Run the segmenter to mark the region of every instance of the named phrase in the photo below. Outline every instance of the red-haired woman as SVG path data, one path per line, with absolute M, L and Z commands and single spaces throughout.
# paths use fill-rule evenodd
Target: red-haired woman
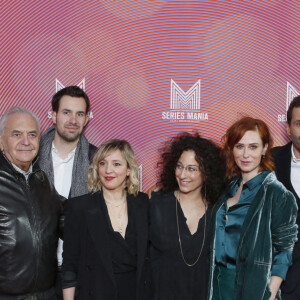
M 272 141 L 268 127 L 263 121 L 249 117 L 244 117 L 232 125 L 227 131 L 224 138 L 224 153 L 227 165 L 226 175 L 231 181 L 229 187 L 214 208 L 213 219 L 213 243 L 211 257 L 211 269 L 209 291 L 209 299 L 218 300 L 240 300 L 281 299 L 279 288 L 286 275 L 288 268 L 291 264 L 292 250 L 297 234 L 297 227 L 295 223 L 297 211 L 297 206 L 294 197 L 276 178 L 273 172 L 274 168 L 270 152 Z

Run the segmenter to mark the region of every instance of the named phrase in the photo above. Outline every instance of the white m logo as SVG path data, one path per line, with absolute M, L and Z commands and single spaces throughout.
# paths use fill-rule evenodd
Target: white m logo
M 299 94 L 297 90 L 288 82 L 287 83 L 286 103 L 286 112 L 288 109 L 290 104 L 294 97 L 298 96 Z
M 186 93 L 176 84 L 176 82 L 171 79 L 171 109 L 175 109 L 179 110 L 184 109 L 196 110 L 200 110 L 200 80 L 195 83 Z
M 62 89 L 66 87 L 57 79 L 56 80 L 56 92 L 57 92 Z M 85 78 L 83 78 L 83 79 L 77 86 L 83 90 L 84 92 L 85 90 Z

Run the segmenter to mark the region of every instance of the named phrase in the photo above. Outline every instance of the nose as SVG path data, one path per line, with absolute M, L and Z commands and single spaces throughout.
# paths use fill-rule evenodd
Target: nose
M 76 124 L 77 122 L 76 116 L 73 114 L 71 116 L 70 114 L 69 122 L 73 124 Z
M 248 157 L 249 155 L 248 149 L 249 148 L 245 147 L 244 146 L 243 157 Z
M 181 169 L 180 172 L 179 176 L 180 178 L 184 178 L 186 176 L 187 172 L 186 168 L 185 167 Z
M 105 172 L 108 174 L 112 172 L 112 168 L 111 164 L 107 164 L 106 167 Z
M 21 141 L 23 145 L 29 145 L 30 143 L 29 139 L 27 135 L 28 134 L 24 134 L 22 137 L 22 141 Z

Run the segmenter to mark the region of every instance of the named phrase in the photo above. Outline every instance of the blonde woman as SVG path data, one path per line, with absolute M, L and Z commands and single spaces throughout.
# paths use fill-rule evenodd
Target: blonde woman
M 129 143 L 123 140 L 111 140 L 100 146 L 95 155 L 89 170 L 89 179 L 88 184 L 90 193 L 70 200 L 67 207 L 65 226 L 63 261 L 63 290 L 64 300 L 73 300 L 76 292 L 76 299 L 86 299 L 105 300 L 110 299 L 123 300 L 148 299 L 149 294 L 147 258 L 148 232 L 148 200 L 147 195 L 139 192 L 138 167 L 133 151 Z

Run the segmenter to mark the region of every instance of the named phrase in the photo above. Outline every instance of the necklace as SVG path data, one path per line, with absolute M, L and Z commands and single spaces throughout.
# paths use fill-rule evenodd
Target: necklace
M 107 206 L 110 218 L 111 218 L 112 228 L 113 226 L 114 230 L 118 232 L 122 235 L 123 231 L 123 227 L 126 215 L 126 205 L 125 207 L 126 197 L 122 202 L 121 204 L 116 205 L 112 202 L 106 201 L 105 199 L 106 204 L 108 204 L 112 206 Z M 117 212 L 115 212 L 117 211 L 111 208 L 115 207 L 113 208 L 119 208 Z
M 177 227 L 179 243 L 181 254 L 182 258 L 184 262 L 188 267 L 192 267 L 197 264 L 198 260 L 199 260 L 202 253 L 206 236 L 206 212 L 207 208 L 205 203 L 205 211 L 204 215 L 205 219 L 204 228 L 203 239 L 201 249 L 197 258 L 195 262 L 191 264 L 187 263 L 183 253 L 182 244 L 180 234 L 179 224 L 178 217 L 178 202 L 180 202 L 179 191 L 177 194 L 178 201 L 177 200 L 175 196 L 176 204 L 176 213 Z
M 125 203 L 126 199 L 125 197 L 124 201 L 123 199 L 121 203 L 116 205 L 116 204 L 110 201 L 105 200 L 106 203 L 115 207 L 119 207 Z

